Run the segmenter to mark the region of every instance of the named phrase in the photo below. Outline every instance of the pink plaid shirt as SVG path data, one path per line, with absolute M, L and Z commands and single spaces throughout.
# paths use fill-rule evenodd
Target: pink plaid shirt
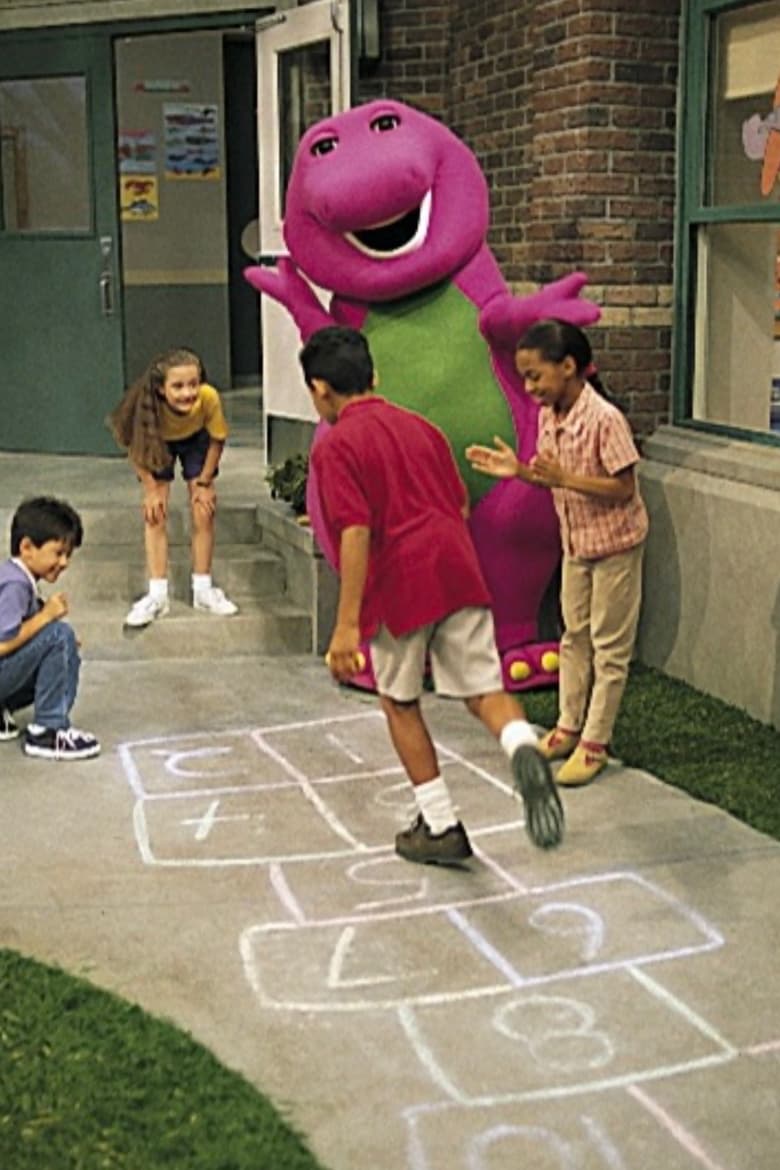
M 598 477 L 611 476 L 638 463 L 639 457 L 628 422 L 622 413 L 587 383 L 571 409 L 563 417 L 545 405 L 540 411 L 537 449 L 541 455 L 556 460 L 565 471 L 583 476 Z M 562 545 L 568 555 L 588 559 L 597 559 L 630 549 L 643 541 L 648 531 L 647 511 L 636 487 L 633 496 L 626 502 L 610 501 L 566 488 L 553 488 L 552 493 L 561 528 Z

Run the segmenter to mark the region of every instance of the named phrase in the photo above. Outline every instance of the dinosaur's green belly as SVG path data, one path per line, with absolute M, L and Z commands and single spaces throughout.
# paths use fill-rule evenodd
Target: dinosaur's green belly
M 476 503 L 494 484 L 493 480 L 472 470 L 465 460 L 464 450 L 470 442 L 492 445 L 495 434 L 516 447 L 516 433 L 509 408 L 492 370 L 488 348 L 478 329 L 478 309 L 449 281 L 399 301 L 372 305 L 362 328 L 369 341 L 378 376 L 378 392 L 392 402 L 416 411 L 440 427 L 449 439 L 472 503 Z

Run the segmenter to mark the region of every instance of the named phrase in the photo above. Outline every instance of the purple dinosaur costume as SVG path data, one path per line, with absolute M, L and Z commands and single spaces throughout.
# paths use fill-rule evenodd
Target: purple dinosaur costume
M 502 436 L 526 462 L 535 452 L 538 410 L 514 368 L 514 348 L 524 329 L 540 318 L 557 317 L 582 326 L 599 319 L 598 307 L 578 297 L 587 278 L 576 272 L 524 298 L 511 294 L 486 243 L 489 215 L 487 184 L 474 154 L 450 131 L 433 118 L 392 100 L 378 100 L 317 123 L 304 134 L 298 147 L 286 196 L 284 238 L 291 258 L 281 258 L 277 268 L 248 268 L 244 274 L 251 285 L 279 301 L 290 312 L 304 341 L 318 328 L 335 323 L 360 328 L 367 336 L 378 371 L 380 394 L 429 418 L 447 434 L 470 494 L 471 532 L 491 596 L 505 685 L 513 691 L 557 682 L 557 644 L 537 640 L 540 604 L 560 560 L 559 530 L 549 491 L 517 480 L 493 480 L 472 470 L 464 458 L 465 446 Z M 337 559 L 326 538 L 316 481 L 310 474 L 307 503 L 314 531 L 331 565 Z M 326 311 L 302 274 L 333 294 Z M 367 666 L 352 682 L 373 689 L 369 650 L 365 647 Z

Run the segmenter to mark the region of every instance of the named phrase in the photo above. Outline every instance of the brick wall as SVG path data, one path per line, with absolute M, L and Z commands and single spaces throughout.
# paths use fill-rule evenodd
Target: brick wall
M 675 184 L 675 133 L 679 0 L 644 0 L 640 10 L 625 0 L 545 0 L 534 5 L 531 164 L 529 215 L 525 246 L 528 276 L 544 282 L 567 268 L 581 268 L 590 276 L 592 296 L 605 308 L 600 328 L 592 330 L 599 363 L 609 387 L 626 403 L 636 430 L 646 434 L 667 418 L 670 382 L 673 239 Z
M 589 295 L 603 307 L 603 317 L 591 335 L 605 382 L 626 405 L 637 433 L 647 434 L 668 417 L 671 356 L 672 252 L 675 187 L 675 120 L 680 0 L 644 0 L 639 9 L 632 0 L 458 0 L 429 4 L 419 0 L 383 0 L 383 58 L 378 68 L 360 78 L 361 100 L 385 94 L 413 102 L 442 118 L 475 150 L 491 186 L 491 244 L 507 281 L 519 292 L 581 267 L 590 277 Z
M 360 100 L 366 101 L 385 96 L 409 102 L 431 114 L 447 120 L 447 78 L 450 32 L 450 3 L 446 0 L 428 3 L 423 0 L 380 0 L 382 57 L 378 65 L 362 69 L 359 84 Z

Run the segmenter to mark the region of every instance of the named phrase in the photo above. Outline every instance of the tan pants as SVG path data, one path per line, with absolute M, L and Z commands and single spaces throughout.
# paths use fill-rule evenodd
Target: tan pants
M 565 630 L 560 645 L 559 702 L 559 726 L 570 731 L 581 731 L 583 740 L 609 744 L 626 683 L 639 618 L 644 543 L 627 551 L 596 560 L 581 559 L 564 555 L 562 571 L 561 604 Z

